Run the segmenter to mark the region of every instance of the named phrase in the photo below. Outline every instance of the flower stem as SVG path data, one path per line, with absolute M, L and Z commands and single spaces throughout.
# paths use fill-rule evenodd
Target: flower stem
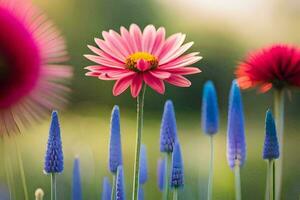
M 278 89 L 274 91 L 274 99 L 275 115 L 276 125 L 278 136 L 280 152 L 281 156 L 280 157 L 276 163 L 275 168 L 276 166 L 276 173 L 275 177 L 277 185 L 276 186 L 276 194 L 275 198 L 276 200 L 280 200 L 281 193 L 282 177 L 282 167 L 283 161 L 282 163 L 283 157 L 283 144 L 284 124 L 284 90 L 282 89 L 280 90 Z
M 133 189 L 133 195 L 132 199 L 134 200 L 138 200 L 139 182 L 139 169 L 140 157 L 141 141 L 142 137 L 143 119 L 143 114 L 144 100 L 144 96 L 146 88 L 146 85 L 143 85 L 142 91 L 140 93 L 137 98 L 137 129 L 136 140 L 135 159 L 134 170 Z
M 51 200 L 56 200 L 56 174 L 55 173 L 51 173 Z
M 241 186 L 240 173 L 240 169 L 239 165 L 235 165 L 234 169 L 235 181 L 235 196 L 236 196 L 235 200 L 241 200 Z
M 115 200 L 115 196 L 116 184 L 116 174 L 113 174 L 113 180 L 112 187 L 111 196 L 111 200 Z
M 164 181 L 164 190 L 163 199 L 165 200 L 169 200 L 170 198 L 170 174 L 171 166 L 172 154 L 170 153 L 165 153 L 165 171 L 164 176 L 165 174 Z
M 269 195 L 269 200 L 275 200 L 275 163 L 273 159 L 272 159 L 268 161 L 268 187 L 269 193 L 268 197 Z
M 178 189 L 176 187 L 173 192 L 173 200 L 178 200 Z
M 212 135 L 208 138 L 210 138 L 210 157 L 209 170 L 210 168 L 209 172 L 208 187 L 208 193 L 207 198 L 208 200 L 212 200 L 213 190 L 213 170 L 214 166 L 213 168 L 214 158 L 214 152 L 213 139 L 213 135 Z

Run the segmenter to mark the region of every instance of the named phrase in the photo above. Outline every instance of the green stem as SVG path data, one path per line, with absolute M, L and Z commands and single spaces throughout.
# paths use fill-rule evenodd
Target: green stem
M 164 181 L 164 190 L 163 199 L 165 200 L 169 200 L 171 195 L 169 194 L 171 193 L 170 186 L 170 173 L 171 167 L 172 153 L 165 153 L 165 171 L 164 176 L 165 174 Z
M 178 189 L 176 187 L 173 191 L 173 200 L 178 200 Z
M 212 135 L 208 138 L 210 138 L 210 157 L 209 170 L 210 168 L 209 172 L 208 187 L 208 194 L 207 198 L 208 200 L 212 200 L 213 190 L 213 172 L 214 166 L 213 168 L 214 158 L 214 152 L 213 139 L 213 135 Z
M 240 173 L 240 169 L 239 165 L 235 165 L 234 169 L 235 181 L 235 196 L 236 196 L 235 200 L 241 200 L 241 186 Z
M 56 196 L 57 198 L 56 193 L 56 174 L 55 173 L 51 173 L 51 200 L 56 200 L 57 199 Z
M 279 90 L 278 89 L 274 91 L 274 99 L 275 115 L 276 125 L 278 136 L 279 145 L 280 151 L 281 156 L 280 157 L 276 163 L 276 175 L 275 177 L 277 185 L 276 186 L 276 194 L 275 198 L 276 200 L 280 200 L 281 195 L 282 175 L 282 167 L 283 161 L 282 163 L 283 157 L 283 145 L 284 125 L 284 91 L 283 89 Z
M 136 140 L 135 159 L 134 170 L 133 189 L 133 194 L 132 199 L 134 200 L 138 200 L 139 182 L 139 174 L 140 152 L 142 135 L 143 121 L 143 114 L 144 100 L 144 96 L 146 88 L 146 85 L 143 85 L 142 91 L 140 93 L 137 98 L 137 129 Z
M 275 163 L 273 159 L 272 159 L 268 161 L 268 172 L 269 178 L 268 176 L 269 181 L 268 186 L 269 184 L 269 200 L 275 200 Z
M 115 200 L 115 194 L 116 190 L 115 192 L 116 188 L 116 174 L 113 174 L 113 180 L 112 189 L 111 196 L 111 200 Z

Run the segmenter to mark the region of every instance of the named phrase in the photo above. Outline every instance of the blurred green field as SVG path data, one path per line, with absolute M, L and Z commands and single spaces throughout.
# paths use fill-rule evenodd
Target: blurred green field
M 76 155 L 80 156 L 84 199 L 94 200 L 100 198 L 103 176 L 110 176 L 107 169 L 108 156 L 108 146 L 110 111 L 111 107 L 95 107 L 88 109 L 73 109 L 66 113 L 61 113 L 61 121 L 63 144 L 65 159 L 65 170 L 58 178 L 58 199 L 70 199 L 71 189 L 71 178 L 73 159 Z M 182 146 L 186 178 L 185 186 L 178 198 L 191 200 L 206 199 L 206 188 L 208 171 L 209 141 L 207 137 L 201 133 L 199 113 L 187 113 L 180 111 L 177 116 L 179 135 Z M 261 158 L 264 135 L 264 114 L 252 118 L 253 114 L 246 115 L 246 131 L 248 155 L 246 164 L 241 172 L 242 182 L 243 200 L 264 199 L 266 163 Z M 46 121 L 26 131 L 21 135 L 17 137 L 17 142 L 22 153 L 28 187 L 31 199 L 33 199 L 35 189 L 39 187 L 43 188 L 46 194 L 45 199 L 50 199 L 50 178 L 43 174 L 43 160 L 48 133 L 49 122 Z M 145 193 L 146 199 L 160 199 L 161 195 L 156 184 L 156 164 L 160 155 L 159 148 L 159 131 L 162 112 L 149 112 L 146 105 L 151 101 L 146 101 L 145 121 L 143 137 L 143 142 L 147 147 L 148 152 L 149 180 L 145 186 Z M 299 198 L 300 176 L 299 167 L 300 159 L 297 154 L 300 136 L 297 129 L 288 128 L 285 137 L 284 158 L 283 199 L 293 200 Z M 214 189 L 214 200 L 234 200 L 233 175 L 226 162 L 226 133 L 225 118 L 223 115 L 221 130 L 216 137 L 216 146 Z M 132 104 L 132 110 L 121 108 L 122 145 L 124 160 L 127 197 L 131 199 L 131 194 L 135 137 L 135 112 Z M 18 200 L 23 199 L 20 178 L 16 164 L 13 168 L 15 175 L 15 187 Z M 6 148 L 12 160 L 16 161 L 14 147 Z M 4 182 L 5 178 L 2 173 L 1 181 Z M 289 122 L 287 126 L 294 127 Z

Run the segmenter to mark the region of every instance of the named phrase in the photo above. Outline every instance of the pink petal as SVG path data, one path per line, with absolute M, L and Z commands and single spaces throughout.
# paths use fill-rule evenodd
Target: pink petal
M 124 62 L 125 58 L 119 51 L 115 51 L 114 48 L 111 47 L 106 41 L 96 38 L 95 39 L 96 44 L 101 48 L 101 49 L 112 57 L 116 59 L 121 62 Z
M 99 72 L 88 72 L 84 75 L 93 77 L 97 77 L 102 74 Z
M 124 64 L 121 64 L 117 62 L 109 61 L 103 58 L 103 57 L 92 55 L 84 55 L 86 58 L 92 61 L 101 65 L 103 65 L 109 67 L 115 68 L 124 69 Z
M 165 39 L 165 28 L 161 27 L 157 30 L 156 36 L 152 49 L 148 51 L 150 52 L 154 55 L 158 55 L 157 54 L 161 49 L 163 46 Z
M 131 48 L 129 47 L 127 43 L 124 39 L 124 38 L 121 37 L 120 34 L 119 34 L 113 30 L 110 30 L 109 33 L 114 37 L 116 41 L 122 48 L 126 56 L 126 57 L 131 54 Z
M 183 43 L 185 39 L 186 36 L 184 34 L 178 33 L 169 37 L 166 41 L 164 45 L 164 46 L 160 52 L 159 51 L 158 58 L 159 60 L 163 60 L 164 58 L 169 56 L 173 54 L 176 50 L 178 50 Z
M 143 82 L 143 75 L 141 74 L 137 74 L 133 79 L 131 85 L 131 93 L 134 98 L 136 98 L 139 94 L 142 88 Z
M 180 57 L 170 62 L 163 65 L 159 65 L 159 68 L 164 70 L 178 68 L 188 66 L 193 64 L 197 62 L 203 58 L 200 56 L 195 56 L 196 53 L 192 53 Z
M 102 35 L 105 41 L 114 52 L 118 53 L 118 54 L 123 56 L 124 60 L 126 59 L 126 58 L 129 54 L 120 41 L 116 38 L 114 34 L 111 33 L 111 30 L 109 33 L 105 31 L 104 32 L 103 30 Z
M 177 68 L 169 70 L 167 70 L 173 74 L 182 75 L 186 75 L 199 73 L 202 71 L 199 68 L 195 67 L 180 67 L 182 68 Z
M 129 32 L 128 32 L 126 28 L 122 27 L 120 29 L 122 39 L 123 37 L 124 44 L 125 42 L 127 47 L 128 47 L 130 54 L 134 53 L 135 51 L 134 46 L 134 42 L 131 37 Z
M 113 88 L 113 95 L 116 96 L 117 96 L 124 92 L 130 85 L 132 81 L 133 77 L 133 75 L 125 77 L 124 77 L 116 81 L 116 82 Z
M 116 59 L 105 52 L 104 52 L 96 47 L 89 45 L 88 44 L 88 48 L 93 52 L 102 57 L 102 59 L 103 59 L 109 62 L 118 63 L 122 65 L 123 64 L 125 63 L 123 62 L 122 62 Z
M 156 31 L 154 26 L 153 25 L 150 25 L 146 26 L 143 32 L 142 44 L 142 48 L 144 52 L 151 52 L 151 50 L 153 47 L 153 45 L 155 41 Z
M 150 68 L 150 63 L 148 62 L 143 59 L 139 59 L 137 62 L 136 66 L 140 71 L 144 71 Z
M 136 24 L 132 24 L 130 27 L 130 32 L 129 30 L 132 40 L 133 38 L 134 48 L 135 52 L 142 51 L 142 33 L 140 29 Z
M 175 52 L 171 54 L 170 53 L 168 57 L 166 54 L 165 58 L 160 60 L 159 63 L 161 65 L 162 65 L 171 61 L 175 59 L 180 56 L 185 52 L 195 43 L 191 42 L 188 42 L 190 43 L 185 44 L 182 46 Z
M 190 87 L 191 83 L 189 80 L 184 77 L 180 75 L 174 75 L 172 74 L 170 78 L 166 79 L 165 81 L 173 85 L 180 87 Z
M 170 77 L 171 75 L 171 73 L 165 71 L 157 70 L 153 70 L 149 71 L 150 74 L 159 79 L 166 79 Z
M 159 79 L 155 77 L 149 73 L 145 73 L 143 77 L 144 77 L 144 79 L 145 83 L 151 87 L 152 89 L 161 94 L 163 94 L 165 91 L 165 86 L 162 80 Z

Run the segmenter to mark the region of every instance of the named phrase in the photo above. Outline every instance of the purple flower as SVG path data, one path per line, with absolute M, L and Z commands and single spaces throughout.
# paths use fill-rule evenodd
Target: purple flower
M 48 174 L 51 173 L 60 173 L 63 171 L 64 167 L 64 163 L 62 145 L 60 128 L 57 111 L 52 111 L 52 116 L 50 128 L 48 141 L 46 153 L 45 157 L 44 172 Z
M 162 191 L 164 190 L 165 174 L 166 164 L 166 160 L 161 158 L 158 160 L 157 171 L 157 181 L 159 190 Z
M 173 101 L 169 100 L 165 102 L 164 110 L 161 124 L 160 141 L 160 151 L 169 153 L 173 152 L 173 146 L 177 139 L 177 132 L 176 121 L 173 103 L 171 102 Z
M 116 173 L 119 165 L 122 165 L 122 156 L 121 145 L 120 126 L 120 115 L 119 108 L 118 106 L 114 106 L 111 116 L 111 123 L 109 151 L 109 169 L 112 173 Z
M 177 142 L 176 142 L 172 156 L 171 176 L 170 180 L 170 184 L 172 188 L 176 188 L 183 187 L 184 185 L 184 173 L 182 157 L 181 153 L 180 144 Z
M 74 161 L 73 170 L 73 174 L 72 191 L 72 200 L 82 200 L 82 190 L 81 186 L 80 169 L 80 165 L 79 160 L 77 157 Z
M 147 157 L 146 146 L 144 145 L 141 146 L 140 159 L 140 163 L 139 180 L 140 184 L 145 184 L 148 179 L 148 172 L 147 161 Z
M 111 195 L 112 189 L 108 178 L 106 177 L 105 176 L 103 180 L 102 191 L 102 200 L 109 200 L 111 199 Z
M 216 91 L 214 85 L 212 81 L 207 81 L 204 86 L 202 102 L 202 126 L 203 132 L 209 135 L 213 135 L 213 134 L 217 133 L 219 126 L 219 115 L 217 97 Z
M 232 169 L 235 165 L 241 166 L 244 164 L 246 157 L 246 147 L 244 127 L 244 119 L 243 108 L 240 90 L 236 81 L 234 80 L 232 83 L 229 100 L 228 120 L 227 139 L 227 157 L 229 165 Z
M 270 110 L 269 109 L 266 113 L 265 128 L 265 133 L 266 131 L 265 138 L 263 154 L 263 159 L 275 159 L 279 158 L 280 154 L 279 150 L 279 146 L 278 142 L 276 129 L 274 119 Z

